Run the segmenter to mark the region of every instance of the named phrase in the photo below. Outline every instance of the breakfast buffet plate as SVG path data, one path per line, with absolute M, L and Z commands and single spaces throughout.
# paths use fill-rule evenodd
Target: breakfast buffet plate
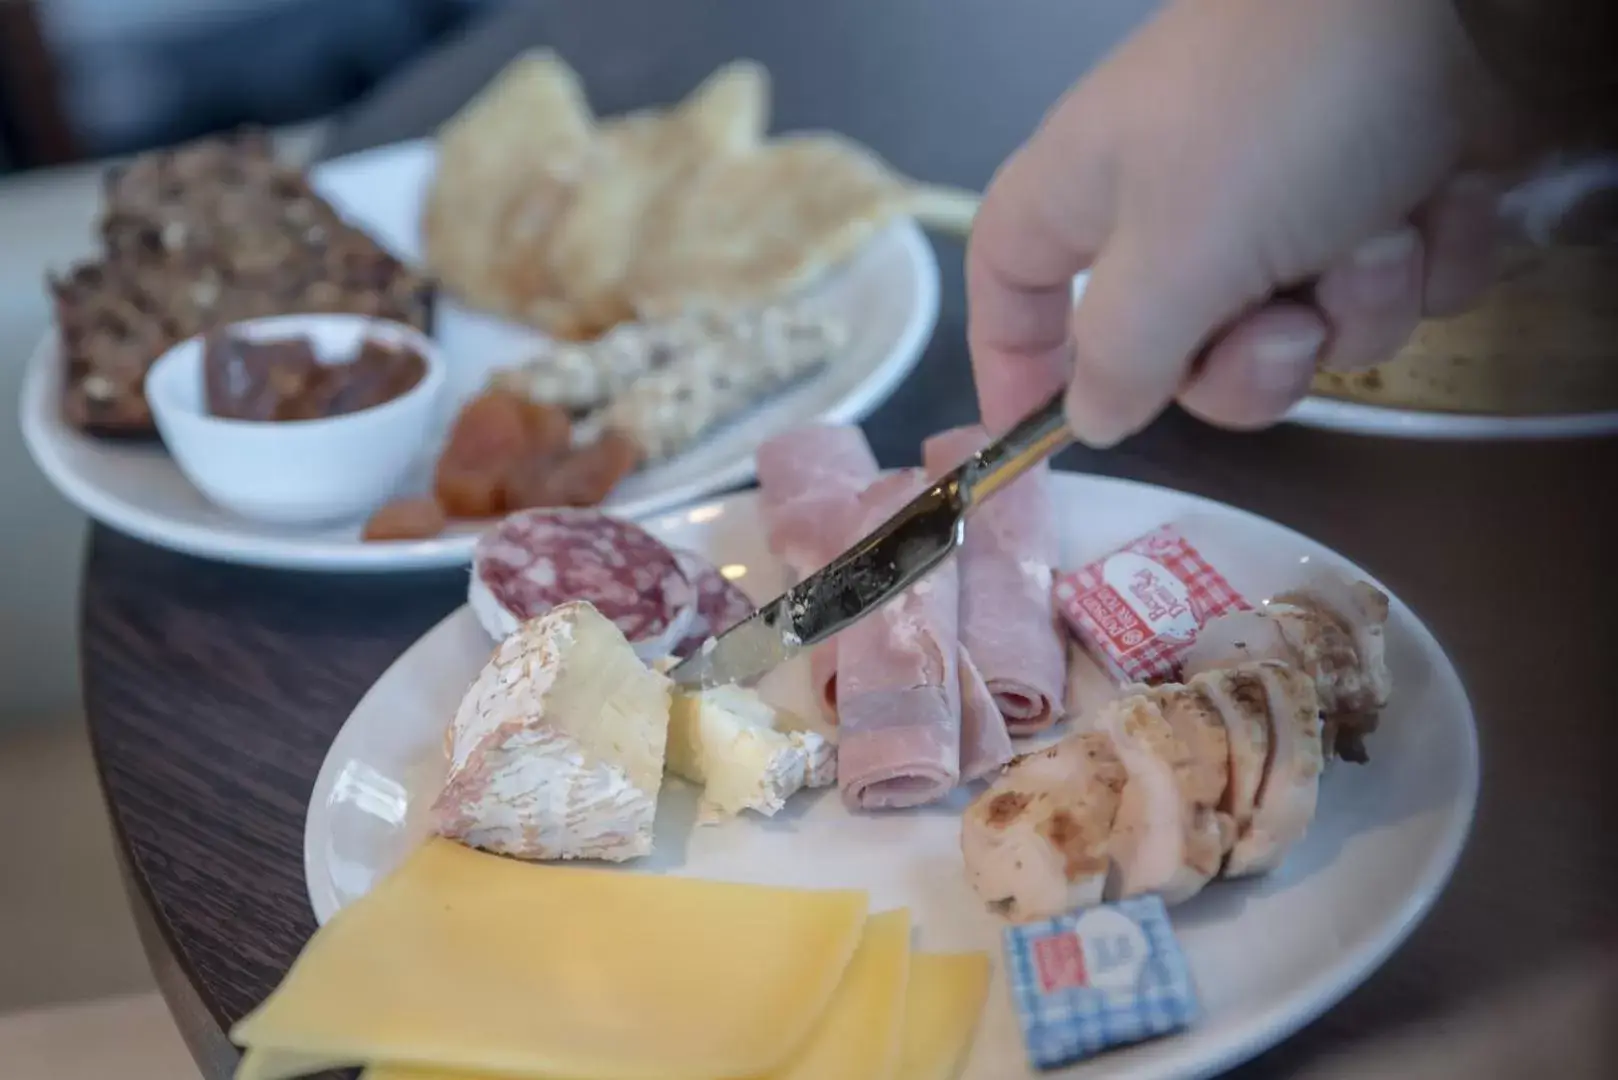
M 1331 762 L 1321 780 L 1317 813 L 1304 838 L 1268 876 L 1216 883 L 1169 911 L 1202 1007 L 1190 1030 L 1094 1058 L 1061 1075 L 1177 1078 L 1212 1075 L 1271 1046 L 1333 1005 L 1386 959 L 1424 916 L 1449 877 L 1469 831 L 1480 778 L 1471 707 L 1455 670 L 1434 636 L 1402 601 L 1390 597 L 1385 647 L 1395 690 L 1376 730 L 1368 763 Z M 974 893 L 963 873 L 960 814 L 973 790 L 959 787 L 943 802 L 911 810 L 851 813 L 833 790 L 801 793 L 773 818 L 746 815 L 697 827 L 697 799 L 691 787 L 670 777 L 662 787 L 652 854 L 615 869 L 781 886 L 866 889 L 872 909 L 908 907 L 923 950 L 983 950 L 994 966 L 978 1032 L 964 1076 L 976 1080 L 1031 1075 L 999 948 L 1004 923 Z M 310 901 L 321 924 L 367 892 L 427 838 L 428 808 L 445 780 L 445 726 L 490 655 L 491 641 L 470 608 L 463 607 L 400 656 L 357 705 L 328 751 L 311 796 L 305 830 L 305 870 Z M 1278 581 L 1306 569 L 1365 576 L 1336 552 L 1265 519 L 1193 496 L 1122 481 L 1057 472 L 1051 490 L 1063 568 L 1079 565 L 1169 521 L 1194 536 L 1231 580 Z M 660 540 L 702 555 L 757 602 L 775 596 L 784 584 L 783 567 L 767 546 L 756 497 L 744 492 L 651 519 L 647 526 Z M 766 679 L 764 696 L 805 716 L 817 714 L 807 673 L 797 661 Z
M 20 425 L 33 458 L 57 490 L 91 517 L 154 544 L 201 557 L 255 565 L 315 570 L 382 571 L 464 564 L 485 522 L 467 522 L 431 539 L 382 543 L 361 541 L 361 521 L 310 530 L 263 524 L 220 509 L 189 483 L 159 443 L 96 439 L 69 426 L 60 407 L 62 363 L 55 333 L 40 343 L 29 363 L 20 401 Z M 883 402 L 917 364 L 937 319 L 939 288 L 937 261 L 921 229 L 911 219 L 898 219 L 807 295 L 805 306 L 845 320 L 846 342 L 825 367 L 704 437 L 683 452 L 625 477 L 604 505 L 618 515 L 643 516 L 745 483 L 752 477 L 754 448 L 769 434 L 815 420 L 857 422 Z M 432 140 L 389 146 L 318 165 L 309 174 L 314 187 L 343 214 L 407 264 L 419 264 L 422 254 L 421 215 L 437 154 Z M 468 308 L 441 294 L 432 330 L 450 369 L 439 427 L 447 430 L 455 405 L 477 393 L 492 370 L 517 362 L 541 341 L 536 332 Z M 439 439 L 430 440 L 401 493 L 427 492 Z

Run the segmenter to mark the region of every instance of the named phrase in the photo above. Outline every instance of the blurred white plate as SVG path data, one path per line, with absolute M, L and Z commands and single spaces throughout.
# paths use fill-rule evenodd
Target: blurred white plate
M 20 400 L 20 424 L 34 461 L 62 494 L 92 517 L 150 543 L 221 561 L 312 570 L 389 571 L 467 563 L 478 526 L 469 524 L 435 540 L 369 545 L 358 539 L 362 522 L 318 530 L 276 528 L 245 520 L 212 505 L 186 481 L 161 447 L 88 438 L 66 425 L 58 408 L 61 368 L 55 332 L 43 340 L 29 362 Z M 641 517 L 745 483 L 753 477 L 755 447 L 773 433 L 819 419 L 848 423 L 864 418 L 887 398 L 918 362 L 938 318 L 939 286 L 937 261 L 920 227 L 907 220 L 895 223 L 810 295 L 810 301 L 848 320 L 850 343 L 825 370 L 716 431 L 683 454 L 626 479 L 605 505 L 619 515 Z M 419 213 L 434 169 L 436 146 L 425 140 L 389 146 L 316 166 L 310 174 L 316 186 L 341 212 L 408 263 L 420 262 Z M 443 426 L 447 428 L 454 406 L 479 389 L 490 370 L 523 359 L 542 338 L 503 320 L 468 310 L 447 299 L 440 300 L 434 332 L 451 367 Z M 400 493 L 425 492 L 437 442 L 424 448 L 422 461 Z
M 1187 1033 L 1106 1056 L 1060 1075 L 1072 1077 L 1183 1078 L 1214 1074 L 1272 1045 L 1327 1009 L 1374 970 L 1420 921 L 1447 880 L 1466 839 L 1478 789 L 1478 758 L 1471 709 L 1458 676 L 1437 641 L 1402 601 L 1392 599 L 1387 641 L 1396 694 L 1369 746 L 1369 765 L 1334 764 L 1324 777 L 1317 819 L 1281 869 L 1265 879 L 1215 883 L 1171 914 L 1200 993 L 1203 1019 Z M 786 885 L 864 888 L 876 909 L 905 905 L 913 911 L 922 949 L 986 949 L 997 971 L 966 1078 L 980 1080 L 1030 1076 L 1003 972 L 999 920 L 987 913 L 964 879 L 958 843 L 961 791 L 951 805 L 873 815 L 851 815 L 833 791 L 799 796 L 774 820 L 752 816 L 696 830 L 691 788 L 670 779 L 660 802 L 656 854 L 622 872 L 657 872 Z M 490 654 L 490 642 L 464 607 L 407 650 L 365 695 L 336 737 L 316 782 L 306 818 L 305 869 L 312 909 L 322 923 L 394 867 L 426 834 L 425 813 L 442 780 L 442 733 L 463 693 Z M 1149 486 L 1063 473 L 1055 477 L 1065 565 L 1077 565 L 1167 521 L 1180 521 L 1237 585 L 1265 595 L 1298 581 L 1303 563 L 1361 573 L 1329 549 L 1269 521 L 1205 500 Z M 653 531 L 728 568 L 756 601 L 774 597 L 784 584 L 781 569 L 766 547 L 750 492 L 651 520 Z M 796 664 L 770 677 L 767 695 L 810 716 L 815 708 L 806 673 Z
M 1314 395 L 1305 398 L 1288 413 L 1286 420 L 1308 427 L 1363 435 L 1434 440 L 1536 440 L 1596 437 L 1618 433 L 1618 411 L 1571 414 L 1506 416 L 1453 413 L 1390 408 Z

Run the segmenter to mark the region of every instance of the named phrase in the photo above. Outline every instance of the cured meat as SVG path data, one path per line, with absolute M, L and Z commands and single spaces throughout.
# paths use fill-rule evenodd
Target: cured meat
M 797 580 L 820 569 L 856 539 L 860 521 L 858 495 L 878 476 L 878 465 L 861 430 L 855 426 L 810 425 L 777 436 L 760 445 L 756 456 L 760 509 L 770 549 L 783 563 Z M 836 638 L 815 646 L 810 655 L 811 677 L 827 717 L 836 722 Z
M 958 660 L 961 706 L 960 774 L 963 781 L 977 780 L 993 772 L 1013 759 L 1014 750 L 998 705 L 968 652 L 959 647 Z
M 693 653 L 710 637 L 720 634 L 753 613 L 757 607 L 746 593 L 722 574 L 719 569 L 700 556 L 682 549 L 674 549 L 675 558 L 682 572 L 695 591 L 695 602 L 684 637 L 674 648 L 673 655 L 683 658 Z
M 1107 736 L 1097 733 L 1080 733 L 1046 748 L 1017 757 L 997 780 L 968 808 L 962 820 L 961 847 L 968 878 L 976 892 L 997 912 L 1016 922 L 1053 916 L 1101 902 L 1110 865 L 1109 840 L 1127 775 Z
M 859 524 L 858 496 L 878 475 L 878 465 L 861 430 L 853 425 L 813 425 L 796 429 L 765 441 L 757 450 L 756 465 L 762 511 L 770 548 L 798 577 L 813 573 L 846 547 L 846 535 Z
M 1067 658 L 1052 591 L 1055 564 L 1059 556 L 1057 531 L 1051 509 L 1047 466 L 1041 465 L 984 504 L 967 522 L 964 545 L 959 555 L 961 604 L 960 639 L 981 673 L 1012 735 L 1024 735 L 1049 727 L 1064 716 Z M 923 445 L 925 467 L 936 478 L 988 444 L 987 432 L 976 426 L 953 429 L 931 437 Z
M 879 610 L 864 617 L 840 635 L 836 690 L 839 721 L 839 783 L 844 800 L 851 808 L 872 809 L 913 806 L 935 801 L 953 788 L 960 777 L 961 711 L 957 648 L 958 588 L 954 564 L 946 564 Z M 882 476 L 861 497 L 861 528 L 874 528 L 915 495 L 925 480 L 918 469 Z
M 632 523 L 589 509 L 526 510 L 509 516 L 481 536 L 474 550 L 468 601 L 487 633 L 501 641 L 522 623 L 570 600 L 586 600 L 618 627 L 644 660 L 666 657 L 675 643 L 684 638 L 696 597 L 672 550 Z

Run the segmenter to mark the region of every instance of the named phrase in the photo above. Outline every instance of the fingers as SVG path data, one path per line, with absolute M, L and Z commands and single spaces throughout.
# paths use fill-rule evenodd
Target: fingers
M 1146 426 L 1184 386 L 1193 358 L 1200 353 L 1213 332 L 1268 291 L 1229 242 L 1240 237 L 1234 231 L 1177 229 L 1168 224 L 1133 222 L 1114 232 L 1091 268 L 1083 300 L 1072 314 L 1073 369 L 1067 401 L 1068 421 L 1079 438 L 1093 446 L 1108 446 Z
M 1186 410 L 1220 426 L 1247 430 L 1275 422 L 1308 392 L 1316 366 L 1349 371 L 1387 362 L 1405 345 L 1421 318 L 1458 313 L 1475 303 L 1493 280 L 1498 185 L 1487 178 L 1459 177 L 1416 213 L 1415 223 L 1372 237 L 1327 270 L 1312 289 L 1312 303 L 1274 301 L 1240 318 L 1217 337 L 1177 398 Z
M 1040 132 L 1002 168 L 984 197 L 967 251 L 968 335 L 983 422 L 1000 433 L 1067 382 L 1066 409 L 1077 436 L 1093 445 L 1108 446 L 1144 426 L 1176 396 L 1191 410 L 1227 426 L 1250 427 L 1275 419 L 1308 389 L 1308 370 L 1292 357 L 1307 355 L 1323 367 L 1354 370 L 1386 362 L 1406 343 L 1423 316 L 1451 314 L 1476 300 L 1491 278 L 1496 187 L 1472 177 L 1453 183 L 1416 213 L 1413 222 L 1368 239 L 1325 270 L 1311 288 L 1313 307 L 1275 302 L 1230 322 L 1269 293 L 1271 282 L 1250 249 L 1251 223 L 1181 205 L 1178 221 L 1163 221 L 1162 206 L 1129 205 L 1129 187 L 1115 175 L 1106 138 L 1094 123 L 1078 123 L 1068 114 L 1083 106 L 1077 96 L 1060 105 Z M 1088 265 L 1091 274 L 1083 305 L 1073 309 L 1071 278 Z M 1204 355 L 1204 367 L 1188 380 L 1191 357 Z
M 1366 240 L 1325 272 L 1314 286 L 1315 301 L 1331 325 L 1331 338 L 1320 364 L 1331 370 L 1357 370 L 1386 361 L 1410 338 L 1421 318 L 1425 276 L 1422 238 L 1414 227 L 1406 225 Z
M 1457 314 L 1474 304 L 1493 280 L 1498 185 L 1482 176 L 1457 177 L 1417 212 L 1413 222 L 1365 240 L 1321 275 L 1313 290 L 1316 303 L 1331 327 L 1331 336 L 1320 366 L 1333 370 L 1362 370 L 1388 361 L 1406 344 L 1422 318 Z
M 1055 146 L 1066 137 L 1047 126 L 1003 166 L 987 189 L 973 226 L 966 257 L 968 340 L 983 422 L 992 433 L 1002 432 L 1066 383 L 1072 361 L 1068 340 L 1073 277 L 1089 263 L 1102 238 L 1108 210 L 1106 186 L 1087 175 L 1098 157 L 1081 146 Z
M 1427 253 L 1422 312 L 1429 318 L 1458 314 L 1474 305 L 1494 280 L 1498 206 L 1503 187 L 1497 180 L 1475 172 L 1458 176 L 1415 216 L 1425 238 Z
M 1210 423 L 1237 429 L 1255 429 L 1274 423 L 1307 393 L 1330 330 L 1322 313 L 1304 304 L 1276 302 L 1240 319 L 1210 347 L 1197 371 L 1179 397 L 1181 406 Z

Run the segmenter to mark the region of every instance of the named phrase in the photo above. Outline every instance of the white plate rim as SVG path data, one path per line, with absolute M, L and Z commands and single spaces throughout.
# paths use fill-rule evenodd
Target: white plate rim
M 1618 411 L 1510 416 L 1491 414 L 1450 413 L 1427 410 L 1403 409 L 1311 395 L 1296 404 L 1284 418 L 1286 422 L 1316 429 L 1366 436 L 1396 437 L 1440 441 L 1501 441 L 1564 440 L 1605 436 L 1618 433 Z
M 1119 1070 L 1131 1080 L 1198 1080 L 1219 1074 L 1284 1041 L 1330 1009 L 1374 974 L 1425 919 L 1447 886 L 1468 842 L 1482 784 L 1475 710 L 1454 662 L 1417 611 L 1368 572 L 1364 578 L 1388 594 L 1392 603 L 1409 617 L 1409 628 L 1425 652 L 1440 662 L 1436 671 L 1452 686 L 1458 706 L 1464 711 L 1463 743 L 1454 749 L 1461 757 L 1463 783 L 1430 859 L 1405 900 L 1356 951 L 1314 973 L 1295 993 L 1225 1026 L 1218 1032 L 1167 1037 L 1185 1046 L 1152 1062 L 1151 1071 Z M 332 740 L 317 776 L 306 809 L 303 850 L 305 890 L 318 925 L 323 924 L 339 906 L 334 895 L 317 888 L 316 868 L 324 865 L 315 838 L 325 835 L 328 812 L 321 793 L 331 791 L 340 767 L 336 751 L 351 723 L 374 691 L 415 648 L 464 613 L 458 607 L 404 650 L 359 699 Z M 1187 508 L 1233 515 L 1326 551 L 1363 572 L 1363 568 L 1329 546 L 1283 524 L 1242 508 L 1160 485 L 1083 473 L 1070 473 L 1103 487 L 1145 489 L 1186 501 Z M 728 493 L 682 509 L 686 512 L 756 498 L 754 491 Z M 1058 1069 L 1051 1076 L 1067 1075 Z
M 18 400 L 18 423 L 31 459 L 59 494 L 92 519 L 145 542 L 190 556 L 240 565 L 304 571 L 388 573 L 461 566 L 469 563 L 477 533 L 460 531 L 426 541 L 379 544 L 288 535 L 220 533 L 205 525 L 182 522 L 152 511 L 86 478 L 58 453 L 55 440 L 83 436 L 66 428 L 55 399 L 60 361 L 57 330 L 53 325 L 43 336 L 28 360 Z M 921 361 L 939 318 L 941 284 L 937 258 L 922 228 L 912 219 L 900 218 L 891 227 L 913 275 L 916 298 L 892 347 L 846 396 L 818 413 L 801 417 L 801 422 L 859 423 L 885 402 Z M 748 454 L 700 478 L 664 487 L 657 494 L 608 508 L 616 515 L 638 519 L 743 485 L 755 478 L 755 456 Z M 372 149 L 363 157 L 410 147 L 415 141 Z M 362 154 L 322 164 L 347 165 Z

